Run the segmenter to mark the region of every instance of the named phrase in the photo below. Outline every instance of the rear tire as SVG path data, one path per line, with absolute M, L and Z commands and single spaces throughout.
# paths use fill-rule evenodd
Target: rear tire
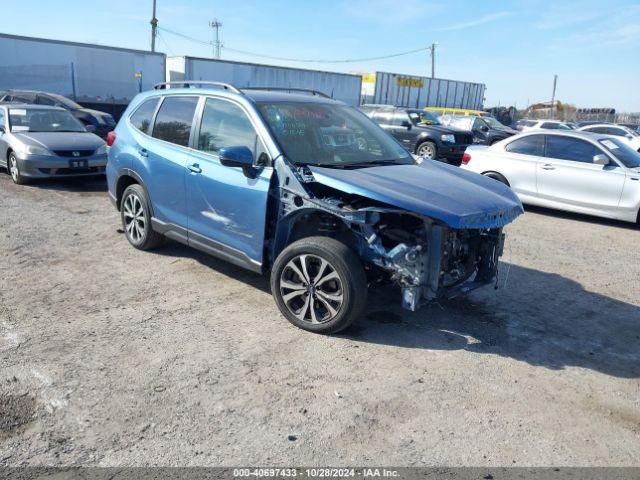
M 498 181 L 508 186 L 510 186 L 507 180 L 504 176 L 499 173 L 495 172 L 487 172 L 483 174 L 483 175 Z
M 151 211 L 149 205 L 147 194 L 142 186 L 138 184 L 132 184 L 127 187 L 123 194 L 121 202 L 121 217 L 123 229 L 126 236 L 131 245 L 136 248 L 142 250 L 149 250 L 160 246 L 164 241 L 164 236 L 153 230 L 151 223 Z
M 361 315 L 366 305 L 367 289 L 367 281 L 363 267 L 358 257 L 344 244 L 332 238 L 315 236 L 302 239 L 291 244 L 282 251 L 274 263 L 271 273 L 271 290 L 280 311 L 292 324 L 300 328 L 314 333 L 329 334 L 338 332 L 348 327 Z
M 16 155 L 13 151 L 9 155 L 7 163 L 7 170 L 15 184 L 22 185 L 29 183 L 29 179 L 23 176 L 20 171 L 19 167 L 19 163 Z

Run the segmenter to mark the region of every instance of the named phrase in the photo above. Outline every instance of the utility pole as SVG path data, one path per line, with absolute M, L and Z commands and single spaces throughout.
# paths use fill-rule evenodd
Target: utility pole
M 558 75 L 556 75 L 558 74 L 554 75 L 553 87 L 551 103 L 551 118 L 555 120 L 555 100 L 556 90 Z
M 153 11 L 152 18 L 150 22 L 152 28 L 151 31 L 151 51 L 155 53 L 155 41 L 157 34 L 157 30 L 158 20 L 156 17 L 156 0 L 153 0 Z
M 435 51 L 436 47 L 438 44 L 437 42 L 433 42 L 428 48 L 430 50 L 431 58 L 431 78 L 435 78 Z
M 219 29 L 222 27 L 223 23 L 215 19 L 209 22 L 209 26 L 213 29 L 214 35 L 214 39 L 212 42 L 212 50 L 214 58 L 220 59 L 221 55 L 221 49 L 220 51 L 222 45 L 219 39 Z

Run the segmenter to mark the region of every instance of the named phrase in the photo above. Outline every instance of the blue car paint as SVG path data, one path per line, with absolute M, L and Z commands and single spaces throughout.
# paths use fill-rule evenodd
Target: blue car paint
M 385 203 L 392 206 L 440 220 L 453 228 L 497 228 L 508 224 L 524 211 L 521 202 L 509 187 L 492 179 L 439 162 L 426 161 L 419 165 L 395 165 L 350 169 L 326 168 L 313 166 L 309 167 L 317 182 L 344 192 L 358 195 Z
M 187 223 L 190 234 L 195 233 L 243 252 L 250 258 L 258 263 L 262 262 L 266 216 L 266 208 L 271 176 L 273 171 L 272 167 L 259 169 L 256 178 L 247 178 L 240 168 L 232 168 L 221 165 L 219 156 L 193 151 L 190 154 L 190 164 L 196 164 L 202 173 L 187 172 L 186 181 L 187 203 Z
M 215 92 L 216 96 L 232 100 L 243 107 L 253 121 L 274 166 L 256 168 L 253 177 L 238 167 L 222 166 L 218 156 L 196 150 L 193 132 L 189 148 L 172 145 L 138 131 L 127 121 L 131 113 L 150 96 L 189 95 L 211 96 L 212 90 L 191 88 L 146 92 L 137 96 L 129 106 L 116 128 L 117 141 L 109 150 L 107 173 L 109 196 L 116 201 L 120 176 L 133 176 L 147 191 L 153 216 L 152 225 L 161 233 L 255 271 L 264 271 L 287 244 L 287 239 L 296 218 L 304 218 L 309 211 L 320 210 L 342 218 L 348 224 L 359 224 L 359 250 L 363 262 L 369 261 L 400 275 L 410 283 L 403 283 L 403 305 L 414 310 L 417 306 L 422 292 L 425 299 L 435 299 L 440 251 L 436 246 L 447 234 L 445 225 L 453 229 L 472 229 L 496 246 L 491 258 L 497 262 L 502 240 L 501 228 L 523 212 L 521 203 L 509 188 L 499 182 L 437 162 L 424 162 L 419 165 L 391 165 L 357 168 L 328 168 L 309 166 L 312 175 L 287 161 L 253 102 L 258 101 L 298 100 L 308 102 L 336 102 L 315 97 L 267 92 L 253 92 L 245 95 L 223 91 Z M 420 246 L 400 244 L 388 251 L 373 231 L 374 219 L 385 213 L 408 213 L 428 218 L 425 224 L 428 241 L 435 245 L 427 252 L 420 250 Z M 371 206 L 360 209 L 341 209 L 339 200 L 315 197 L 308 185 L 314 182 L 350 194 L 382 203 L 382 207 Z M 457 286 L 455 290 L 461 292 L 489 283 L 491 279 L 486 276 Z M 425 263 L 406 260 L 413 255 L 420 255 Z M 274 200 L 274 211 L 268 211 L 269 196 Z

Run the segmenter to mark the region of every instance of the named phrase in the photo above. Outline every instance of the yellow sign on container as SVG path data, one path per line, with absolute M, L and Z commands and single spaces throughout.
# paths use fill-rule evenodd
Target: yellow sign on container
M 400 87 L 410 87 L 423 88 L 424 84 L 424 83 L 423 79 L 419 78 L 403 77 L 398 77 L 397 80 L 397 85 Z

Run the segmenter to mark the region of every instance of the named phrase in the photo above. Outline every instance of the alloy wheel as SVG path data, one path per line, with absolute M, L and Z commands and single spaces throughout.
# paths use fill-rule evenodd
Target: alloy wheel
M 423 158 L 430 159 L 434 159 L 435 157 L 435 150 L 433 145 L 429 143 L 424 143 L 426 144 L 421 145 L 418 150 L 418 156 Z
M 317 324 L 329 322 L 337 315 L 344 301 L 343 283 L 335 268 L 328 262 L 319 256 L 308 254 L 301 254 L 290 260 L 284 267 L 280 276 L 280 293 L 283 301 L 289 311 L 297 318 L 302 321 Z
M 146 227 L 146 220 L 145 218 L 141 200 L 136 194 L 130 194 L 125 199 L 123 206 L 124 225 L 126 233 L 135 244 L 141 242 L 144 236 Z
M 9 159 L 9 168 L 11 176 L 12 177 L 13 181 L 17 183 L 19 178 L 19 171 L 16 157 L 12 154 Z

